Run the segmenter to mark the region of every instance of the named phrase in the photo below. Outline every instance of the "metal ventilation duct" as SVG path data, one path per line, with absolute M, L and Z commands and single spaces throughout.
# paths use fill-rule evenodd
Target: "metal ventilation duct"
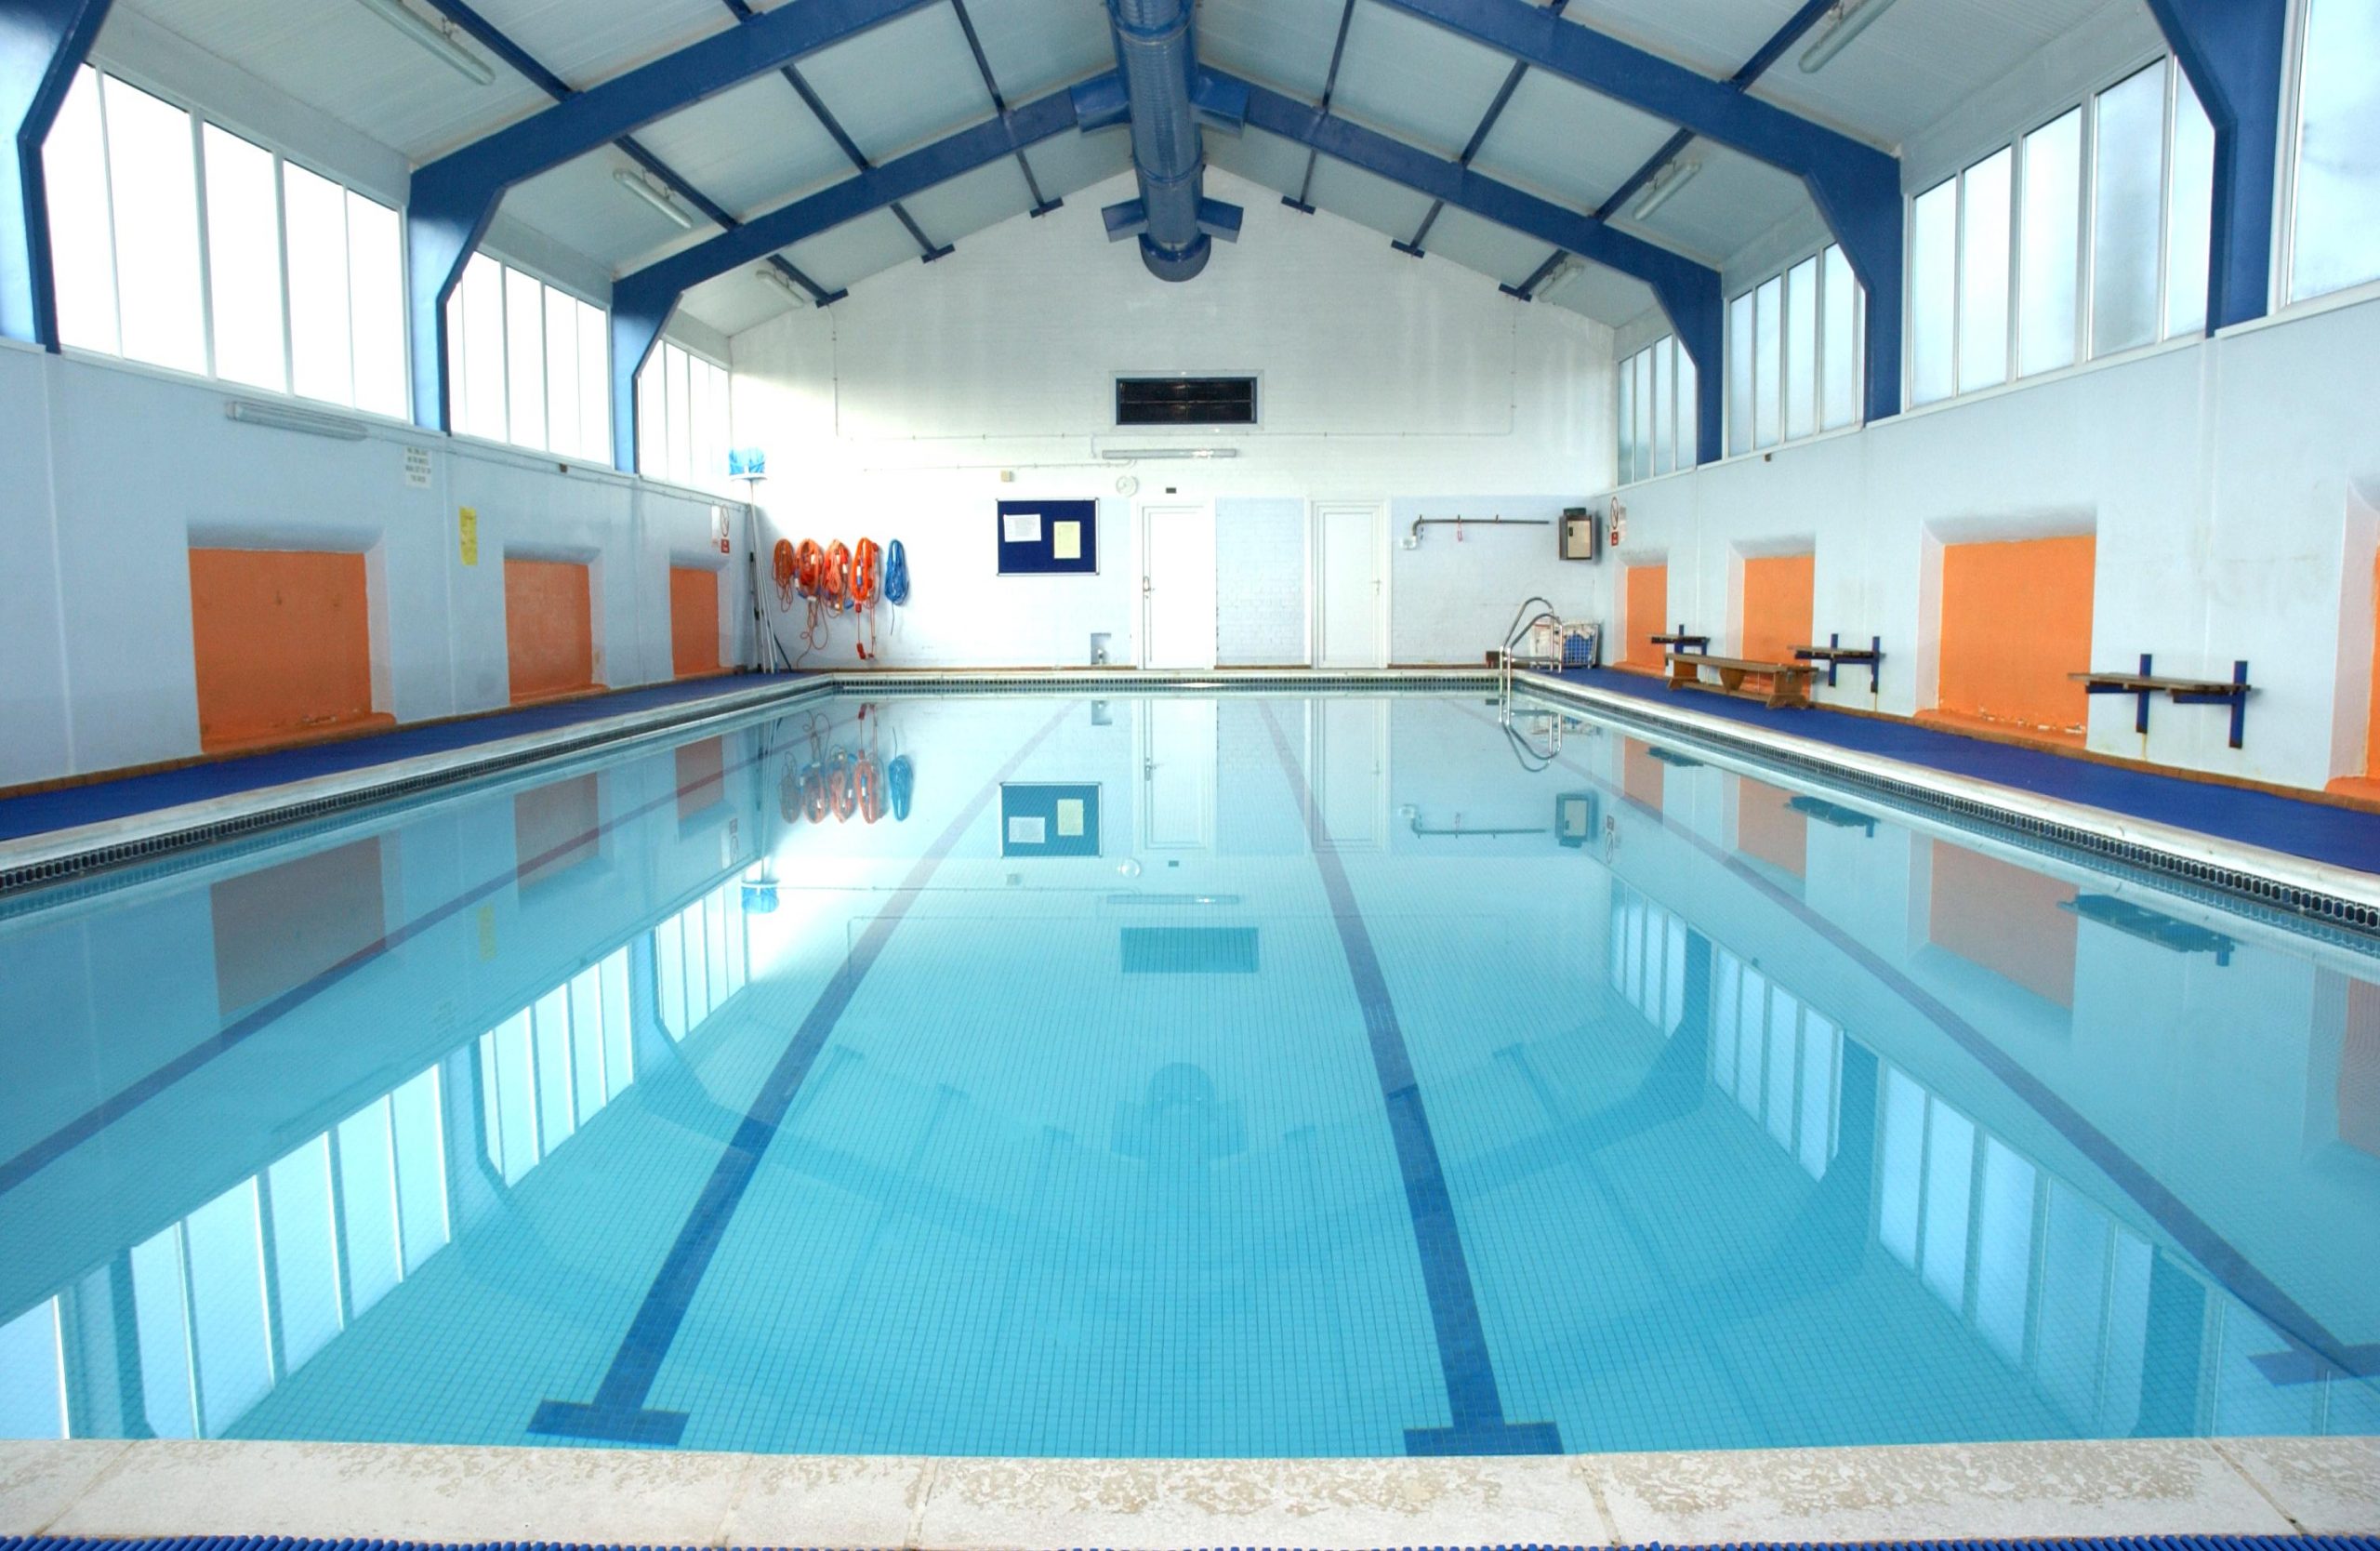
M 1121 78 L 1090 84 L 1076 94 L 1078 119 L 1086 132 L 1129 122 L 1141 196 L 1103 211 L 1110 241 L 1137 236 L 1146 268 L 1163 281 L 1185 281 L 1201 272 L 1211 252 L 1211 238 L 1236 241 L 1243 215 L 1239 206 L 1204 197 L 1201 125 L 1237 135 L 1246 111 L 1245 87 L 1208 76 L 1198 66 L 1192 23 L 1193 0 L 1106 0 Z

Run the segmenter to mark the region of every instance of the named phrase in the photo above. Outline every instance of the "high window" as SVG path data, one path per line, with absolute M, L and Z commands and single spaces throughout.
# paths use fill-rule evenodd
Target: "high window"
M 401 235 L 397 211 L 147 92 L 86 66 L 80 70 L 43 149 L 60 333 L 63 344 L 390 416 L 406 409 Z
M 1620 363 L 1618 377 L 1619 483 L 1626 484 L 1695 466 L 1698 449 L 1698 378 L 1694 362 L 1672 336 L 1665 336 Z
M 1908 285 L 1910 397 L 1921 404 L 2202 330 L 2204 326 L 2213 164 L 2213 131 L 2183 73 L 2166 58 L 2108 86 L 1916 196 L 1911 209 Z
M 1840 247 L 1831 245 L 1733 298 L 1727 311 L 1727 450 L 1732 456 L 1855 424 L 1859 418 L 1862 290 Z
M 2293 301 L 2380 278 L 2380 80 L 2372 64 L 2380 58 L 2380 0 L 2306 0 L 2298 99 L 2289 291 Z
M 639 469 L 648 476 L 702 488 L 719 488 L 725 484 L 729 439 L 729 375 L 726 368 L 666 341 L 654 351 L 638 378 Z
M 458 432 L 595 462 L 610 460 L 609 332 L 604 311 L 483 253 L 472 257 L 448 302 L 448 352 L 453 426 Z

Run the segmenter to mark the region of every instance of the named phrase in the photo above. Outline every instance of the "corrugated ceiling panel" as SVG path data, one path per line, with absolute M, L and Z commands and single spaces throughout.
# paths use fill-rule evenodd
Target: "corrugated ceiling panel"
M 1559 306 L 1615 327 L 1629 322 L 1656 303 L 1650 287 L 1619 272 L 1590 263 L 1577 267 L 1569 275 L 1540 291 L 1537 303 Z
M 1424 246 L 1430 254 L 1477 272 L 1502 284 L 1518 284 L 1541 261 L 1549 250 L 1542 243 L 1451 206 L 1441 212 Z
M 1079 0 L 968 0 L 968 10 L 998 85 L 1012 105 L 1028 100 L 1080 78 L 1114 68 L 1114 55 L 1108 28 L 1101 10 Z
M 920 257 L 915 242 L 890 213 L 879 210 L 807 240 L 788 251 L 791 261 L 828 288 L 843 288 L 905 261 L 917 262 Z
M 475 0 L 474 7 L 483 18 L 573 87 L 583 88 L 735 23 L 734 16 L 721 0 L 634 0 L 633 4 L 583 0 Z M 354 2 L 350 0 L 314 0 L 309 8 Z
M 1046 197 L 1064 198 L 1128 168 L 1130 162 L 1129 132 L 1120 126 L 1088 134 L 1065 132 L 1029 148 L 1026 153 Z
M 1588 0 L 1565 11 L 1565 20 L 1608 33 L 1718 78 L 1731 77 L 1800 7 L 1801 0 Z
M 1311 203 L 1400 240 L 1407 238 L 1427 210 L 1431 202 L 1421 194 L 1362 170 L 1325 158 L 1316 165 Z
M 1800 179 L 1707 140 L 1697 139 L 1680 153 L 1679 162 L 1700 162 L 1700 169 L 1644 222 L 1633 222 L 1627 210 L 1619 211 L 1616 219 L 1669 246 L 1715 263 L 1810 203 Z
M 721 332 L 732 336 L 787 311 L 811 305 L 806 301 L 797 302 L 777 287 L 758 278 L 753 272 L 757 266 L 745 266 L 690 289 L 680 301 L 681 311 Z
M 1581 210 L 1591 210 L 1620 184 L 1673 133 L 1673 126 L 1537 69 L 1526 75 L 1473 164 L 1481 173 L 1531 189 Z
M 864 153 L 879 162 L 990 114 L 991 104 L 959 24 L 947 6 L 915 12 L 815 55 L 801 63 L 800 72 Z
M 626 155 L 607 146 L 513 188 L 504 196 L 502 212 L 588 257 L 601 267 L 620 272 L 666 246 L 682 245 L 687 237 L 714 235 L 718 229 L 699 218 L 694 233 L 685 232 L 615 181 L 615 171 L 634 166 Z
M 774 71 L 640 130 L 639 141 L 704 192 L 740 217 L 851 173 L 852 166 L 788 82 Z
M 1312 101 L 1320 99 L 1344 5 L 1353 0 L 1204 0 L 1197 15 L 1201 58 Z
M 1237 137 L 1209 134 L 1205 141 L 1211 163 L 1263 187 L 1286 194 L 1295 193 L 1301 185 L 1308 159 L 1305 148 L 1280 137 L 1251 129 Z
M 921 193 L 906 202 L 906 208 L 938 243 L 952 243 L 1009 218 L 1027 212 L 1033 202 L 1024 177 L 1013 159 L 1003 159 Z
M 1333 107 L 1415 145 L 1449 158 L 1458 154 L 1473 134 L 1512 67 L 1508 58 L 1400 12 L 1377 6 L 1358 6 L 1350 33 Z

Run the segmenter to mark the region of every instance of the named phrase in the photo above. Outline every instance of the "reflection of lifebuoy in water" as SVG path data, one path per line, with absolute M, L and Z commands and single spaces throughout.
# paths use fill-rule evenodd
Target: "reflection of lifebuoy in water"
M 800 778 L 792 761 L 788 759 L 782 773 L 779 790 L 780 809 L 783 819 L 789 824 L 798 822 L 801 816 L 801 790 Z
M 874 759 L 863 754 L 854 762 L 854 779 L 858 811 L 867 824 L 875 824 L 883 816 L 886 805 L 883 780 Z
M 846 751 L 839 749 L 830 756 L 826 780 L 831 805 L 839 822 L 847 822 L 857 810 L 857 796 L 850 757 Z
M 813 762 L 804 768 L 801 776 L 801 789 L 804 812 L 809 821 L 813 824 L 823 823 L 828 813 L 828 798 L 824 769 L 821 764 Z

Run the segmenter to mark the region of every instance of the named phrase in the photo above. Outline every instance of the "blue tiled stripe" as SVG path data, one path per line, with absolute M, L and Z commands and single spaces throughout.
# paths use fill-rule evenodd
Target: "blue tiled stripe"
M 1259 705 L 1260 713 L 1297 800 L 1358 1001 L 1382 1094 L 1412 1223 L 1449 1405 L 1449 1428 L 1407 1428 L 1408 1453 L 1419 1455 L 1539 1454 L 1563 1452 L 1554 1423 L 1507 1423 L 1444 1172 L 1395 1007 L 1371 940 L 1307 781 L 1269 705 Z
M 547 1400 L 539 1405 L 527 1427 L 531 1433 L 668 1448 L 678 1444 L 688 1418 L 683 1412 L 648 1410 L 652 1386 L 738 1207 L 818 1055 L 889 939 L 941 864 L 1027 757 L 1076 709 L 1068 704 L 1026 739 L 917 861 L 854 945 L 790 1041 L 729 1142 L 658 1270 L 591 1402 Z

